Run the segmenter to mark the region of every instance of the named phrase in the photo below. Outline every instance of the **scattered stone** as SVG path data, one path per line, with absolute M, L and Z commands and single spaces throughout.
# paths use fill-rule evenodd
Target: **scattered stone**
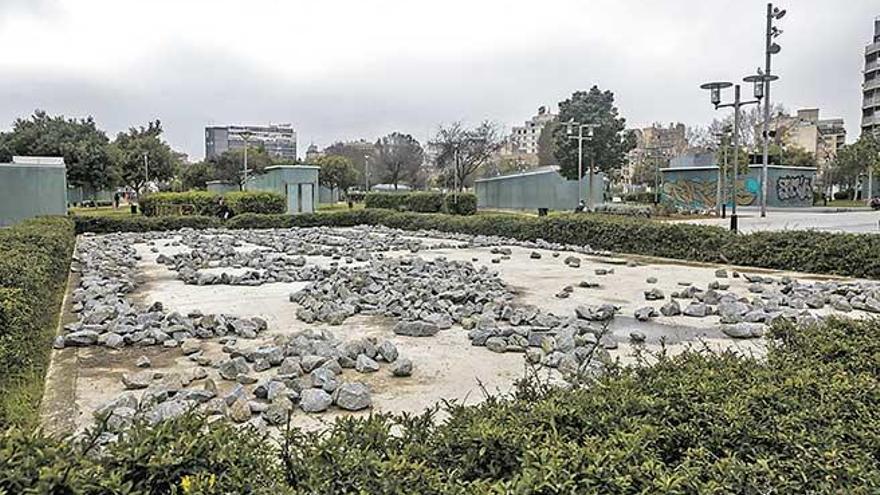
M 130 390 L 147 388 L 152 382 L 154 373 L 150 371 L 145 372 L 129 373 L 123 373 L 121 381 L 126 389 Z
M 355 368 L 358 372 L 363 373 L 368 373 L 375 372 L 379 370 L 379 364 L 374 360 L 370 358 L 363 354 L 362 354 L 357 357 Z
M 407 358 L 401 358 L 396 360 L 393 364 L 391 368 L 391 372 L 394 377 L 406 377 L 411 376 L 413 369 L 413 364 L 411 360 Z
M 151 361 L 148 356 L 142 355 L 137 359 L 135 363 L 136 367 L 141 368 L 150 368 L 151 366 Z
M 655 277 L 651 276 L 646 279 L 646 283 L 651 284 L 656 284 L 658 281 L 659 280 Z
M 420 321 L 400 321 L 393 328 L 394 333 L 400 335 L 418 337 L 433 336 L 439 331 L 439 327 L 431 323 Z
M 359 383 L 345 383 L 338 388 L 334 394 L 334 400 L 337 406 L 344 410 L 355 411 L 371 408 L 372 404 L 369 389 L 365 384 Z
M 321 389 L 311 388 L 302 391 L 300 398 L 300 408 L 305 412 L 310 413 L 314 413 L 326 411 L 334 401 L 330 394 Z
M 729 337 L 737 339 L 744 339 L 755 338 L 763 336 L 764 330 L 764 326 L 759 324 L 751 323 L 738 323 L 731 325 L 726 325 L 722 326 L 722 332 Z
M 663 300 L 665 297 L 664 293 L 658 288 L 655 287 L 648 290 L 644 291 L 645 300 L 651 301 L 658 300 Z
M 715 272 L 715 277 L 720 278 L 728 278 L 728 274 L 726 269 L 717 269 Z
M 681 309 L 679 304 L 676 300 L 672 300 L 662 306 L 659 312 L 664 316 L 668 317 L 673 316 L 677 316 L 681 314 Z
M 630 339 L 633 343 L 644 343 L 646 339 L 646 338 L 645 334 L 639 331 L 633 331 L 629 333 Z
M 637 320 L 643 322 L 647 321 L 657 315 L 655 308 L 648 306 L 642 307 L 635 310 L 634 315 Z

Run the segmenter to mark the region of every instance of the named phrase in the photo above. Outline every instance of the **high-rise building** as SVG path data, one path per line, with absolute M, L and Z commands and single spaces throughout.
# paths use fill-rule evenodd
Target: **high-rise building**
M 556 115 L 548 111 L 546 107 L 540 106 L 537 114 L 525 122 L 523 126 L 513 126 L 510 140 L 511 148 L 513 153 L 521 153 L 533 155 L 538 155 L 540 135 L 545 126 L 556 119 Z
M 258 147 L 263 147 L 271 156 L 293 160 L 297 158 L 296 132 L 290 124 L 272 124 L 265 126 L 232 125 L 228 126 L 210 126 L 205 128 L 206 159 L 212 158 L 229 150 L 244 149 L 246 139 L 251 148 Z
M 865 55 L 863 91 L 862 132 L 868 131 L 875 132 L 880 128 L 880 17 L 874 19 L 874 34 L 872 42 L 865 47 Z

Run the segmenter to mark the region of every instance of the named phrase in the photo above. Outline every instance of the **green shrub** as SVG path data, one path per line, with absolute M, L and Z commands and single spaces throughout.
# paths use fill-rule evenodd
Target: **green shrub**
M 855 195 L 855 191 L 851 189 L 845 190 L 833 192 L 833 196 L 834 200 L 850 200 L 854 199 Z
M 240 191 L 221 194 L 203 191 L 188 191 L 186 192 L 162 192 L 145 195 L 139 202 L 140 211 L 146 216 L 172 216 L 189 215 L 216 216 L 219 212 L 219 200 L 221 196 L 234 214 L 245 213 L 262 213 L 266 214 L 283 213 L 287 210 L 285 197 L 275 192 L 265 191 Z
M 408 193 L 387 193 L 371 192 L 366 194 L 365 199 L 365 207 L 368 208 L 384 209 L 399 210 L 403 210 L 407 208 L 408 197 Z
M 880 363 L 880 320 L 831 319 L 819 325 L 799 326 L 782 321 L 770 330 L 766 356 L 761 359 L 730 351 L 689 350 L 674 356 L 662 353 L 632 367 L 614 367 L 591 385 L 566 389 L 547 386 L 533 378 L 521 381 L 510 396 L 493 396 L 476 405 L 445 404 L 441 416 L 430 410 L 420 414 L 378 414 L 337 419 L 322 433 L 290 429 L 273 442 L 264 434 L 190 414 L 156 426 L 136 425 L 101 455 L 88 455 L 89 441 L 57 440 L 13 428 L 0 435 L 0 493 L 280 493 L 284 494 L 343 493 L 395 494 L 536 493 L 668 494 L 749 493 L 873 494 L 880 492 Z
M 181 214 L 190 215 L 204 215 L 209 216 L 217 214 L 217 203 L 220 195 L 215 193 L 203 191 L 188 191 L 186 192 L 162 192 L 146 194 L 139 201 L 139 207 L 142 214 L 146 216 L 177 215 Z
M 406 198 L 407 209 L 414 212 L 423 213 L 434 213 L 441 212 L 444 207 L 444 194 L 435 192 L 414 192 L 405 194 Z
M 225 202 L 229 208 L 231 208 L 234 214 L 252 213 L 263 214 L 278 214 L 286 212 L 286 198 L 282 195 L 274 192 L 264 191 L 246 191 L 244 192 L 231 192 L 224 195 Z
M 158 217 L 124 216 L 115 217 L 79 216 L 74 217 L 77 234 L 89 232 L 94 233 L 133 232 L 163 231 L 178 230 L 185 228 L 200 229 L 219 228 L 224 225 L 218 217 L 198 216 L 162 216 Z
M 477 196 L 472 193 L 461 193 L 457 194 L 447 194 L 445 198 L 445 212 L 454 215 L 472 215 L 476 213 L 477 209 Z
M 65 289 L 68 269 L 75 240 L 73 222 L 64 218 L 48 217 L 29 220 L 5 229 L 0 229 L 0 429 L 9 422 L 28 424 L 36 420 L 36 410 L 42 393 L 42 382 L 48 362 L 62 295 Z
M 629 193 L 625 194 L 622 198 L 624 202 L 632 203 L 647 204 L 653 204 L 655 201 L 655 194 L 652 192 L 636 192 L 634 193 Z

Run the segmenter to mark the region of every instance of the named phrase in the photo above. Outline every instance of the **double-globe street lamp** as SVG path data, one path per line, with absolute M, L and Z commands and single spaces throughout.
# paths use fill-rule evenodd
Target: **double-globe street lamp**
M 578 197 L 579 203 L 582 199 L 583 157 L 583 140 L 593 141 L 594 133 L 594 129 L 600 126 L 596 124 L 582 124 L 577 122 L 572 118 L 566 124 L 566 129 L 570 139 L 574 139 L 578 141 Z M 588 183 L 588 193 L 587 208 L 592 211 L 593 205 L 593 178 L 595 158 L 595 151 L 591 149 L 590 157 L 591 159 L 589 170 L 590 176 Z M 574 135 L 574 128 L 577 128 L 577 135 Z M 586 136 L 583 130 L 587 131 Z
M 753 104 L 758 104 L 763 96 L 763 84 L 755 83 L 755 100 L 749 101 L 741 101 L 740 90 L 740 85 L 725 81 L 705 83 L 699 87 L 710 91 L 710 100 L 716 109 L 731 107 L 734 109 L 733 150 L 732 209 L 730 227 L 731 231 L 737 231 L 737 184 L 739 152 L 740 122 L 741 107 Z M 734 101 L 730 103 L 721 103 L 721 91 L 732 86 L 734 87 Z M 721 180 L 721 170 L 719 166 L 719 175 L 718 180 Z M 759 85 L 762 89 L 759 91 Z

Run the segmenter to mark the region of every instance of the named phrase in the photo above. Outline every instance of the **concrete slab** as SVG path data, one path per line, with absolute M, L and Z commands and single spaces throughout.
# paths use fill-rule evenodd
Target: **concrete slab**
M 135 245 L 142 258 L 138 266 L 139 287 L 129 298 L 144 305 L 161 300 L 166 309 L 185 313 L 195 310 L 246 317 L 260 316 L 267 321 L 270 329 L 256 340 L 239 340 L 239 346 L 255 347 L 270 343 L 274 337 L 312 328 L 328 328 L 341 340 L 364 337 L 388 338 L 398 346 L 401 356 L 412 358 L 415 368 L 412 378 L 392 378 L 385 364 L 377 373 L 363 374 L 345 369 L 343 380 L 367 382 L 372 391 L 374 412 L 420 412 L 445 400 L 475 402 L 483 399 L 483 389 L 506 394 L 526 370 L 521 353 L 495 354 L 482 347 L 471 347 L 466 331 L 456 326 L 429 338 L 400 337 L 392 333 L 393 319 L 355 315 L 340 326 L 310 325 L 295 319 L 297 305 L 288 301 L 288 294 L 305 286 L 306 282 L 265 284 L 260 286 L 186 285 L 176 278 L 176 273 L 155 262 L 161 252 L 167 255 L 187 249 L 161 241 L 154 243 L 160 252 L 155 254 L 147 244 Z M 570 315 L 578 305 L 616 304 L 622 311 L 609 328 L 619 347 L 611 353 L 626 363 L 633 363 L 634 347 L 629 344 L 629 333 L 636 329 L 648 336 L 643 350 L 675 354 L 693 346 L 718 350 L 731 349 L 744 353 L 761 355 L 765 349 L 763 340 L 736 341 L 725 337 L 718 328 L 718 318 L 659 317 L 648 323 L 635 321 L 632 313 L 639 307 L 650 305 L 659 308 L 663 301 L 645 301 L 643 292 L 655 286 L 667 294 L 682 289 L 681 281 L 705 288 L 715 277 L 716 266 L 637 258 L 639 266 L 627 266 L 625 258 L 613 258 L 541 251 L 541 260 L 529 259 L 532 249 L 511 246 L 511 259 L 492 264 L 491 248 L 446 249 L 424 249 L 415 255 L 428 259 L 438 256 L 485 265 L 497 272 L 517 293 L 517 302 L 534 305 L 560 315 Z M 135 361 L 144 354 L 152 360 L 152 370 L 166 375 L 190 371 L 199 366 L 177 350 L 157 347 L 114 350 L 99 347 L 56 350 L 47 383 L 47 400 L 44 406 L 44 421 L 57 431 L 70 431 L 90 425 L 93 409 L 122 392 L 121 374 L 136 370 Z M 315 429 L 345 412 L 334 411 L 310 416 L 299 410 L 293 417 L 294 425 Z M 206 355 L 216 361 L 226 357 L 217 341 L 200 341 Z M 732 292 L 749 297 L 747 280 L 727 277 Z M 214 379 L 222 393 L 234 385 L 220 379 L 212 368 L 205 368 L 209 378 Z M 582 259 L 580 268 L 567 267 L 563 261 L 570 254 Z M 334 260 L 320 256 L 308 256 L 308 263 L 327 265 Z M 569 284 L 575 288 L 565 300 L 553 296 Z M 597 281 L 601 287 L 588 289 L 576 286 L 583 280 Z M 791 275 L 800 279 L 811 279 L 810 275 L 769 272 L 776 276 Z M 612 275 L 596 275 L 596 268 L 615 269 Z M 410 252 L 387 252 L 385 256 L 412 256 Z M 254 376 L 267 378 L 276 372 L 270 370 Z M 657 284 L 647 284 L 647 277 L 657 277 Z M 442 240 L 428 240 L 428 245 L 440 245 Z M 744 270 L 767 274 L 768 270 Z M 827 308 L 816 313 L 829 313 Z

